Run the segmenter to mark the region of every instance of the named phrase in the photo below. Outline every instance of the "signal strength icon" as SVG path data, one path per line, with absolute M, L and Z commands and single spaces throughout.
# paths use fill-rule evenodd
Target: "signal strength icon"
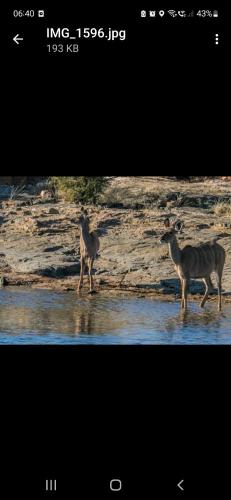
M 168 10 L 169 15 L 173 17 L 176 17 L 177 15 L 176 11 L 174 10 Z

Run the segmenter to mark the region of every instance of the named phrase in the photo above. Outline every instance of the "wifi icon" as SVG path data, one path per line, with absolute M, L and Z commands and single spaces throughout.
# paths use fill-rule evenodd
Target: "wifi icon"
M 174 10 L 169 10 L 168 12 L 170 16 L 175 17 L 177 16 L 177 12 Z

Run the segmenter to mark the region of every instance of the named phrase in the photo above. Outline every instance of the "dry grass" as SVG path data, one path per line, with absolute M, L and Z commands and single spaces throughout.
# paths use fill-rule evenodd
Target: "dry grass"
M 231 202 L 220 202 L 215 205 L 214 210 L 215 215 L 220 216 L 230 216 L 231 218 Z
M 179 192 L 185 195 L 230 195 L 231 186 L 229 181 L 223 180 L 219 177 L 213 179 L 199 180 L 188 182 L 175 180 L 167 177 L 151 176 L 140 176 L 136 177 L 118 177 L 111 179 L 110 185 L 105 193 L 105 199 L 115 202 L 123 202 L 126 200 L 130 202 L 135 199 L 141 203 L 149 201 L 153 198 L 153 202 L 157 196 L 164 195 L 171 192 Z
M 132 182 L 122 186 L 116 186 L 112 185 L 100 198 L 100 203 L 113 204 L 122 203 L 124 206 L 131 205 L 135 203 L 144 204 L 144 205 L 148 202 L 152 201 L 153 203 L 157 198 L 157 193 L 148 191 L 142 186 L 134 187 Z

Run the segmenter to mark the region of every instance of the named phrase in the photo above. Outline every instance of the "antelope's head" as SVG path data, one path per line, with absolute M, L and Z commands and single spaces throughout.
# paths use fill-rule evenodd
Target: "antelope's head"
M 81 215 L 79 216 L 78 223 L 81 227 L 84 227 L 86 224 L 88 227 L 89 223 L 89 219 L 87 210 L 85 210 L 82 206 L 81 209 Z
M 182 233 L 182 228 L 183 230 L 184 225 L 182 221 L 178 220 L 171 224 L 169 218 L 168 218 L 164 221 L 164 225 L 166 229 L 169 229 L 161 236 L 160 240 L 160 244 L 166 244 L 171 243 L 171 242 L 177 233 Z

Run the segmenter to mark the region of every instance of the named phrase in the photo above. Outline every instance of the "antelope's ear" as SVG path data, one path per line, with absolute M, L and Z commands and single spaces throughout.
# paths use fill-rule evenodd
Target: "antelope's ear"
M 184 225 L 183 221 L 179 220 L 178 220 L 174 223 L 174 227 L 175 231 L 180 232 L 182 232 L 182 230 L 184 226 Z
M 88 211 L 82 206 L 81 207 L 81 213 L 85 216 L 87 216 L 88 215 Z
M 170 228 L 170 222 L 169 218 L 166 218 L 164 222 L 164 225 L 166 228 Z

